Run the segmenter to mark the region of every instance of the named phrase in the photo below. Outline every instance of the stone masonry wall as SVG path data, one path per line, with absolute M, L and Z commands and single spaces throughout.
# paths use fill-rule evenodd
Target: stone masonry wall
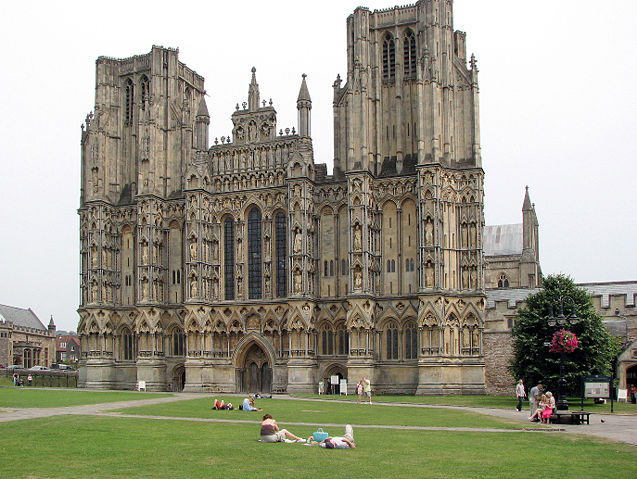
M 486 391 L 488 395 L 514 395 L 515 387 L 515 381 L 508 369 L 513 353 L 512 345 L 513 341 L 512 335 L 509 331 L 485 332 L 483 338 L 485 365 L 485 377 Z

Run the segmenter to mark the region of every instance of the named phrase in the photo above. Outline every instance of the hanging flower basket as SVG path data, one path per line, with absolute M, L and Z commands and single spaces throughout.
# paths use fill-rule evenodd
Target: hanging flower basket
M 552 345 L 550 351 L 553 352 L 558 352 L 571 353 L 578 348 L 579 343 L 577 338 L 575 334 L 569 331 L 562 329 L 554 333 L 552 339 Z

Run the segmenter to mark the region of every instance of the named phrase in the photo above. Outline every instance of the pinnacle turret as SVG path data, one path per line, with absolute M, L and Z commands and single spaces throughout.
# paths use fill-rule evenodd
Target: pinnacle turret
M 252 75 L 251 82 L 249 86 L 249 92 L 248 105 L 250 111 L 254 111 L 258 110 L 259 106 L 260 95 L 259 90 L 259 86 L 256 80 L 256 68 L 252 66 Z
M 302 82 L 297 101 L 297 108 L 299 112 L 298 119 L 298 134 L 302 137 L 311 137 L 311 120 L 310 111 L 312 107 L 312 103 L 306 81 L 307 74 L 306 76 L 305 72 L 302 76 Z

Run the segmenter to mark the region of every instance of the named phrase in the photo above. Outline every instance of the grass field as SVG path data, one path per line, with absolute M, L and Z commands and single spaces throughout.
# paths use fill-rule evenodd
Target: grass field
M 543 477 L 577 478 L 610 477 L 630 477 L 634 474 L 637 448 L 622 444 L 606 443 L 585 437 L 523 432 L 499 432 L 485 433 L 357 429 L 354 434 L 358 447 L 354 450 L 327 450 L 295 444 L 262 444 L 257 442 L 258 425 L 208 423 L 143 419 L 63 416 L 12 423 L 11 427 L 2 426 L 0 445 L 4 459 L 0 472 L 1 478 L 166 478 L 177 479 L 220 478 L 227 479 L 251 477 L 268 478 L 368 477 L 387 478 L 527 478 L 531 470 Z M 295 427 L 292 432 L 305 436 L 312 432 L 313 427 Z
M 388 402 L 414 404 L 459 406 L 492 408 L 513 409 L 517 404 L 517 399 L 513 397 L 503 396 L 470 395 L 460 396 L 417 396 L 395 395 L 378 395 L 372 397 L 373 403 L 381 403 Z M 586 399 L 584 403 L 584 410 L 597 413 L 610 413 L 611 405 L 609 400 L 606 404 L 595 404 L 592 399 Z M 329 400 L 340 400 L 357 402 L 357 395 L 342 396 L 336 395 L 320 395 L 298 394 L 294 396 L 305 398 L 319 398 Z M 619 403 L 614 401 L 614 412 L 624 414 L 637 414 L 637 405 L 623 402 Z M 571 410 L 580 410 L 580 398 L 568 398 Z M 528 401 L 524 401 L 523 408 L 529 410 L 529 405 Z
M 138 400 L 147 399 L 151 397 L 168 397 L 173 395 L 169 393 L 146 393 L 111 391 L 89 391 L 46 389 L 18 388 L 10 387 L 6 388 L 0 387 L 0 407 L 31 408 L 46 408 L 70 406 Z
M 522 429 L 529 424 L 465 411 L 436 408 L 393 407 L 378 405 L 364 405 L 295 400 L 257 399 L 257 406 L 263 408 L 263 412 L 223 411 L 211 410 L 212 399 L 204 398 L 177 402 L 128 408 L 119 410 L 120 413 L 172 417 L 213 418 L 248 420 L 260 420 L 263 414 L 269 413 L 280 422 L 305 422 L 314 423 L 318 426 L 331 423 L 343 424 L 419 426 L 436 427 L 464 427 L 487 428 Z M 233 402 L 238 407 L 240 398 L 221 396 L 217 399 Z

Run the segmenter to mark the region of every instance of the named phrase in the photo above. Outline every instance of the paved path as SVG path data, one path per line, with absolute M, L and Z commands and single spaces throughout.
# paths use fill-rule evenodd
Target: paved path
M 529 424 L 530 428 L 518 430 L 489 428 L 397 426 L 383 425 L 353 425 L 357 428 L 448 431 L 518 433 L 533 431 L 584 434 L 637 445 L 637 416 L 611 414 L 591 414 L 591 425 L 559 425 L 544 429 L 534 428 L 527 420 L 528 411 L 518 412 L 513 409 L 509 410 L 503 409 L 454 406 L 446 406 L 400 403 L 375 403 L 371 406 L 365 404 L 360 407 L 403 407 L 453 409 L 494 416 Z M 213 394 L 189 393 L 176 393 L 171 397 L 155 398 L 55 408 L 0 408 L 0 422 L 5 422 L 63 415 L 85 415 L 139 418 L 163 420 L 259 424 L 259 420 L 228 418 L 193 418 L 137 415 L 111 412 L 115 410 L 131 407 L 166 403 L 205 397 L 214 398 Z M 343 401 L 306 398 L 296 398 L 279 394 L 276 399 L 289 399 L 309 401 L 353 403 L 350 401 Z M 316 423 L 299 422 L 286 422 L 286 425 L 316 426 Z M 322 424 L 326 427 L 342 427 L 342 424 Z

